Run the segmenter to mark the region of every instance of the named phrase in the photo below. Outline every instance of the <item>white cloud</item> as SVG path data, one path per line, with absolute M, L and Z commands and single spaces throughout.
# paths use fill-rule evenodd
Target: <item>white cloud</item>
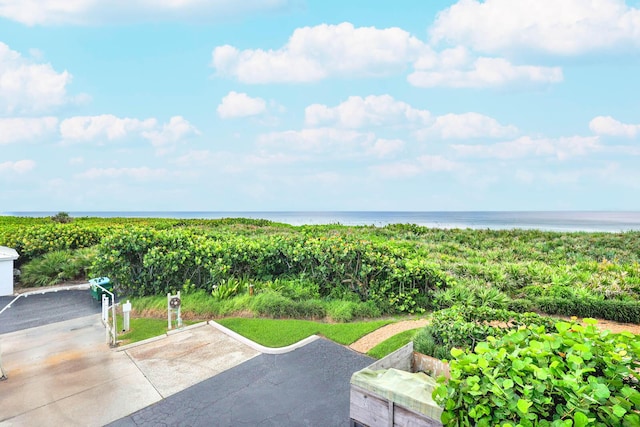
M 21 160 L 13 162 L 12 161 L 8 161 L 0 163 L 0 173 L 9 173 L 13 172 L 14 173 L 23 174 L 30 171 L 34 169 L 37 164 L 32 160 L 24 159 L 26 160 Z
M 397 101 L 390 95 L 371 95 L 364 98 L 357 96 L 352 96 L 334 108 L 319 104 L 312 104 L 305 109 L 305 122 L 307 126 L 332 125 L 354 129 L 369 126 L 377 126 L 403 124 L 414 122 L 419 123 L 427 123 L 430 119 L 429 111 L 412 108 L 408 103 Z
M 260 98 L 253 98 L 244 93 L 238 93 L 234 91 L 230 91 L 222 100 L 217 109 L 218 114 L 222 119 L 244 117 L 258 115 L 264 113 L 266 110 L 266 103 L 264 99 Z
M 461 164 L 447 159 L 442 156 L 423 155 L 417 158 L 417 160 L 421 167 L 423 171 L 434 172 L 443 172 L 448 171 L 448 172 L 457 170 L 461 168 Z
M 83 179 L 89 179 L 91 180 L 105 178 L 113 179 L 122 178 L 129 178 L 138 181 L 163 180 L 168 178 L 169 172 L 165 169 L 156 169 L 145 167 L 140 167 L 136 168 L 92 168 L 76 175 L 76 178 Z
M 171 150 L 175 144 L 190 136 L 201 134 L 197 129 L 181 116 L 173 116 L 168 122 L 159 127 L 158 122 L 154 117 L 143 120 L 132 118 L 119 118 L 113 115 L 106 114 L 97 116 L 77 116 L 63 120 L 60 125 L 60 134 L 64 142 L 76 142 L 101 141 L 105 139 L 110 141 L 134 137 L 140 137 L 149 141 L 157 150 L 158 154 L 163 154 Z
M 425 173 L 446 172 L 460 171 L 464 167 L 461 163 L 450 160 L 442 156 L 436 155 L 423 155 L 412 161 L 400 161 L 386 164 L 371 166 L 370 170 L 382 176 L 392 178 L 403 178 L 410 177 Z
M 84 158 L 82 157 L 74 157 L 69 159 L 69 164 L 72 165 L 80 165 L 84 163 Z
M 312 104 L 305 109 L 305 125 L 310 126 L 336 126 L 340 128 L 359 129 L 367 127 L 384 126 L 391 126 L 417 128 L 416 136 L 423 139 L 431 136 L 435 136 L 445 139 L 462 139 L 484 137 L 511 137 L 516 135 L 518 131 L 516 127 L 511 125 L 503 126 L 496 119 L 477 113 L 449 114 L 433 118 L 428 110 L 417 109 L 404 102 L 395 100 L 391 95 L 371 95 L 364 98 L 359 96 L 352 96 L 335 107 L 331 107 L 321 104 Z
M 600 151 L 602 147 L 599 142 L 598 137 L 583 137 L 579 136 L 556 138 L 557 139 L 546 138 L 535 139 L 527 136 L 511 141 L 498 143 L 490 145 L 469 145 L 463 144 L 450 146 L 458 153 L 463 156 L 493 158 L 508 160 L 529 157 L 554 157 L 560 160 L 565 160 L 571 157 L 581 156 Z
M 212 55 L 212 64 L 218 75 L 233 77 L 244 83 L 305 82 L 321 80 L 330 76 L 378 76 L 401 71 L 411 62 L 418 58 L 420 53 L 425 47 L 421 41 L 399 28 L 378 29 L 374 27 L 363 27 L 355 28 L 351 23 L 345 22 L 338 25 L 321 25 L 296 29 L 285 46 L 276 50 L 249 49 L 241 51 L 230 45 L 219 46 L 214 49 Z
M 56 131 L 58 120 L 54 117 L 41 117 L 39 118 L 0 118 L 0 145 L 24 141 L 33 140 L 44 137 Z
M 618 136 L 632 138 L 640 134 L 640 124 L 625 124 L 617 120 L 610 116 L 598 116 L 591 120 L 588 127 L 595 133 L 599 135 Z
M 142 131 L 142 136 L 150 141 L 152 145 L 162 152 L 166 152 L 174 144 L 188 137 L 201 134 L 194 126 L 181 116 L 172 116 L 168 124 L 167 122 L 163 125 L 161 130 Z
M 417 137 L 425 139 L 430 136 L 436 136 L 443 139 L 466 139 L 484 137 L 498 138 L 505 137 L 513 137 L 518 133 L 518 129 L 512 125 L 503 126 L 496 119 L 474 112 L 459 114 L 447 114 L 442 116 L 438 116 L 430 126 L 416 132 Z
M 41 112 L 64 104 L 69 101 L 66 91 L 67 85 L 71 82 L 72 76 L 66 70 L 60 73 L 56 72 L 50 64 L 44 64 L 36 63 L 24 57 L 18 52 L 12 50 L 5 44 L 0 41 L 0 110 L 10 113 L 25 112 Z
M 157 126 L 157 121 L 154 119 L 141 120 L 129 118 L 119 118 L 113 115 L 106 114 L 97 116 L 77 116 L 63 120 L 60 126 L 60 132 L 62 139 L 69 142 L 76 141 L 89 141 L 104 138 L 110 141 L 127 137 L 132 133 L 140 132 L 145 130 L 152 129 Z
M 371 146 L 375 143 L 375 135 L 372 133 L 365 133 L 352 130 L 348 130 L 329 128 L 316 128 L 312 129 L 304 129 L 297 131 L 292 130 L 280 132 L 272 132 L 258 136 L 258 148 L 275 148 L 315 153 L 329 152 L 335 155 L 346 154 L 350 154 L 354 155 Z
M 470 88 L 495 87 L 506 85 L 534 83 L 539 84 L 557 83 L 563 80 L 562 68 L 556 67 L 550 67 L 527 65 L 514 65 L 509 60 L 502 58 L 492 58 L 486 57 L 472 58 L 465 49 L 457 48 L 452 50 L 445 51 L 439 56 L 428 55 L 415 62 L 415 71 L 407 77 L 408 82 L 414 86 L 426 88 L 437 87 Z
M 87 0 L 1 0 L 0 5 L 0 16 L 20 22 L 27 25 L 53 25 L 68 24 L 85 25 L 94 23 L 125 22 L 140 22 L 174 20 L 189 21 L 220 20 L 227 17 L 256 12 L 281 9 L 291 4 L 291 0 L 218 0 L 214 1 L 206 0 L 115 0 L 109 1 Z
M 436 43 L 444 41 L 455 45 L 459 44 L 470 46 L 476 51 L 491 52 L 515 52 L 524 48 L 559 55 L 576 55 L 595 50 L 601 50 L 618 47 L 634 48 L 640 45 L 640 10 L 626 5 L 624 0 L 487 0 L 482 2 L 475 0 L 461 0 L 439 13 L 430 31 L 431 40 Z
M 367 153 L 373 156 L 381 158 L 387 157 L 395 153 L 400 151 L 404 148 L 405 144 L 403 140 L 397 139 L 390 140 L 388 139 L 378 139 L 367 149 Z

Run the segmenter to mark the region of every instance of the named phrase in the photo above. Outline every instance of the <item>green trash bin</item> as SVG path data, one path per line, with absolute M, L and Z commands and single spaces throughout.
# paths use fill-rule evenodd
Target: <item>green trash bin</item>
M 108 277 L 100 277 L 98 278 L 94 278 L 89 280 L 90 285 L 90 289 L 91 295 L 95 300 L 100 301 L 102 300 L 102 295 L 106 293 L 102 288 L 106 289 L 108 291 L 113 293 L 113 285 Z M 101 287 L 96 286 L 100 285 Z

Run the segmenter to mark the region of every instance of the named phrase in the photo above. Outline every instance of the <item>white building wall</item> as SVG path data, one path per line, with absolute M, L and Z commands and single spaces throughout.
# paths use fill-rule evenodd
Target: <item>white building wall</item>
M 13 275 L 14 261 L 10 259 L 6 259 L 4 260 L 0 260 L 0 296 L 13 295 L 14 291 Z

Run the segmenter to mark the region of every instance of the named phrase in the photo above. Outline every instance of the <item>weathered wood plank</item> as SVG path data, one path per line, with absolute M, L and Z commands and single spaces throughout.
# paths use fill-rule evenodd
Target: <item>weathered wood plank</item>
M 350 397 L 350 418 L 361 424 L 371 427 L 387 427 L 389 422 L 389 412 L 388 401 L 377 395 L 352 384 Z
M 424 372 L 434 378 L 441 376 L 445 376 L 446 378 L 450 378 L 449 364 L 438 359 L 419 353 L 414 352 L 412 356 L 413 358 L 413 364 L 411 372 Z
M 395 405 L 394 418 L 394 427 L 441 427 L 444 425 L 439 421 L 422 414 L 418 413 L 409 409 L 399 405 Z
M 392 353 L 368 366 L 367 368 L 373 370 L 378 370 L 392 368 L 411 372 L 413 359 L 413 342 L 411 342 Z

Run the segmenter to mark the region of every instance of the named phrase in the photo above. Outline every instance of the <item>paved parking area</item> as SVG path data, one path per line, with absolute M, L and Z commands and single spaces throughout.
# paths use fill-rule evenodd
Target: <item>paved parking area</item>
M 349 426 L 349 381 L 352 373 L 369 365 L 374 360 L 323 338 L 286 354 L 276 355 L 263 354 L 171 396 L 110 425 L 115 427 L 172 425 L 191 426 L 327 426 Z
M 59 291 L 20 297 L 7 309 L 0 315 L 0 334 L 26 329 L 86 316 L 93 314 L 100 313 L 101 309 L 100 302 L 93 300 L 88 290 L 61 290 Z M 15 296 L 1 296 L 0 301 L 0 311 L 16 297 Z
M 0 382 L 0 426 L 45 425 L 86 426 L 114 425 L 265 426 L 344 426 L 349 422 L 349 380 L 352 373 L 370 364 L 372 359 L 328 340 L 320 339 L 285 354 L 265 354 L 207 324 L 189 328 L 157 340 L 119 351 L 109 348 L 99 316 L 99 305 L 90 298 L 88 291 L 61 291 L 52 294 L 34 295 L 20 299 L 0 316 L 0 346 L 3 367 L 10 379 Z M 10 302 L 1 297 L 0 309 Z

